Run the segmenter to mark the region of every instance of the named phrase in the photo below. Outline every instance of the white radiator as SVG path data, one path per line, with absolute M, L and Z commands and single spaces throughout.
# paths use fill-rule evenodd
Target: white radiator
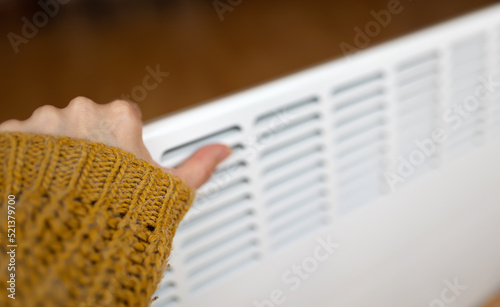
M 234 153 L 199 192 L 197 199 L 176 234 L 170 268 L 166 273 L 153 306 L 216 307 L 329 306 L 353 307 L 446 306 L 477 306 L 500 288 L 500 4 L 492 7 L 335 61 L 148 123 L 144 130 L 145 142 L 155 160 L 166 166 L 175 166 L 204 144 L 219 142 L 232 146 Z

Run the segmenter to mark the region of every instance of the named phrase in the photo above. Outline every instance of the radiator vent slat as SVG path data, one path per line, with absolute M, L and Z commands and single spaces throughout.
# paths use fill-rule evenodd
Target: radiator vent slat
M 261 159 L 264 170 L 264 172 L 269 172 L 283 164 L 283 161 L 287 161 L 292 160 L 296 157 L 302 156 L 305 152 L 313 152 L 321 149 L 322 144 L 322 135 L 320 130 L 315 130 L 315 131 L 308 133 L 305 135 L 301 135 L 292 141 L 283 145 L 283 146 L 279 148 L 275 148 L 273 152 L 265 156 Z
M 266 209 L 268 209 L 268 216 L 274 220 L 279 211 L 284 210 L 289 206 L 291 206 L 304 199 L 304 195 L 308 195 L 308 197 L 315 197 L 318 195 L 324 195 L 325 193 L 324 187 L 320 185 L 316 185 L 316 181 L 309 184 L 310 185 L 303 186 L 300 192 L 293 193 L 282 198 L 273 203 L 266 203 Z
M 245 184 L 248 183 L 247 175 L 248 169 L 246 163 L 238 162 L 238 163 L 230 165 L 214 173 L 211 179 L 200 188 L 197 192 L 197 200 L 195 200 L 195 205 L 205 199 L 214 199 L 217 197 L 222 200 L 226 194 L 234 193 L 234 191 L 240 188 L 244 188 Z
M 303 122 L 296 126 L 290 127 L 278 134 L 271 135 L 266 139 L 265 143 L 261 141 L 264 148 L 261 155 L 262 157 L 271 156 L 276 153 L 279 155 L 281 151 L 285 150 L 304 140 L 308 139 L 312 136 L 319 136 L 321 133 L 321 128 L 318 126 L 319 116 L 314 116 L 306 119 L 308 120 Z
M 271 132 L 277 129 L 283 128 L 299 120 L 312 114 L 317 114 L 318 104 L 319 106 L 318 98 L 314 97 L 311 97 L 294 104 L 287 106 L 281 108 L 263 115 L 259 116 L 255 123 L 255 127 L 258 135 Z
M 384 130 L 382 126 L 378 125 L 370 128 L 372 129 L 364 129 L 360 130 L 357 134 L 353 133 L 351 137 L 344 137 L 336 141 L 337 147 L 337 151 L 339 152 L 339 156 L 343 156 L 351 152 L 355 151 L 359 148 L 376 141 L 380 141 L 384 139 Z
M 161 297 L 170 297 L 175 293 L 176 289 L 176 285 L 174 282 L 170 281 L 162 280 L 162 282 L 160 286 L 158 292 L 157 290 L 157 295 Z
M 290 207 L 286 211 L 281 214 L 279 219 L 273 220 L 273 225 L 270 230 L 271 237 L 279 234 L 282 230 L 285 231 L 292 225 L 296 228 L 303 221 L 301 220 L 308 216 L 315 215 L 321 215 L 324 210 L 325 200 L 321 200 L 320 202 L 311 201 L 307 201 L 308 205 L 304 207 L 303 203 L 298 203 L 294 206 Z
M 158 300 L 157 300 L 152 303 L 156 306 L 169 307 L 176 307 L 180 306 L 180 302 L 179 302 L 178 298 L 168 298 L 164 299 L 164 298 L 159 296 Z
M 367 151 L 372 151 L 376 152 L 378 150 L 374 150 L 374 148 L 383 148 L 385 140 L 383 134 L 379 133 L 374 133 L 372 137 L 366 140 L 362 138 L 357 142 L 352 141 L 355 144 L 349 144 L 350 146 L 345 149 L 342 143 L 338 148 L 338 152 L 337 156 L 339 160 L 347 159 L 348 158 Z
M 300 218 L 300 221 L 291 223 L 297 227 L 292 227 L 288 228 L 282 232 L 272 237 L 272 243 L 273 241 L 272 249 L 276 250 L 294 242 L 298 239 L 304 237 L 326 225 L 328 221 L 324 214 L 314 214 L 309 216 Z
M 424 91 L 437 88 L 438 84 L 437 75 L 437 71 L 433 71 L 428 75 L 415 76 L 416 80 L 415 78 L 412 83 L 399 86 L 398 89 L 399 94 L 398 97 L 401 101 L 407 100 L 419 95 Z
M 235 195 L 239 195 L 244 194 L 248 187 L 249 179 L 244 175 L 239 175 L 228 179 L 228 181 L 222 181 L 215 186 L 214 185 L 214 190 L 202 189 L 206 194 L 199 193 L 194 203 L 194 207 L 201 209 L 207 202 L 209 199 L 212 206 L 219 203 L 223 203 L 235 197 Z
M 297 157 L 288 163 L 281 164 L 279 167 L 274 168 L 273 172 L 266 173 L 266 175 L 263 180 L 263 185 L 265 190 L 269 190 L 278 185 L 285 180 L 293 177 L 298 176 L 303 172 L 309 169 L 323 166 L 323 155 L 321 150 L 314 150 L 302 156 Z
M 432 87 L 415 96 L 410 99 L 406 100 L 398 100 L 398 113 L 402 116 L 413 113 L 414 111 L 418 111 L 422 108 L 435 108 L 438 102 L 437 100 L 438 92 L 438 87 Z
M 377 72 L 366 76 L 361 78 L 337 87 L 334 89 L 333 94 L 334 96 L 339 98 L 339 101 L 345 102 L 350 100 L 354 97 L 364 96 L 365 93 L 370 93 L 374 92 L 374 94 L 380 92 L 384 85 L 383 77 L 382 73 Z M 342 103 L 338 103 L 334 105 L 343 105 Z
M 189 219 L 185 220 L 181 226 L 180 224 L 179 231 L 182 233 L 189 229 L 194 229 L 192 228 L 200 229 L 200 228 L 204 229 L 207 227 L 212 227 L 217 224 L 221 222 L 226 218 L 240 213 L 247 210 L 250 206 L 250 195 L 244 194 L 220 206 L 216 206 L 205 209 L 201 208 L 199 213 L 195 215 Z
M 326 192 L 319 187 L 311 187 L 313 188 L 306 189 L 299 195 L 294 198 L 293 201 L 283 202 L 274 206 L 269 208 L 269 213 L 268 217 L 271 222 L 279 221 L 281 219 L 286 216 L 288 211 L 292 208 L 299 209 L 306 206 L 302 206 L 303 202 L 313 203 L 317 202 L 321 200 L 325 200 Z
M 292 180 L 288 183 L 276 189 L 271 190 L 270 192 L 266 193 L 266 199 L 270 205 L 275 203 L 289 195 L 292 195 L 296 193 L 301 190 L 305 183 L 323 184 L 325 180 L 325 176 L 324 171 L 316 169 L 306 174 Z
M 313 157 L 308 161 L 306 161 L 302 164 L 297 163 L 293 165 L 295 167 L 291 167 L 285 171 L 287 172 L 277 173 L 281 176 L 276 179 L 276 176 L 270 177 L 274 180 L 266 180 L 265 183 L 264 190 L 268 192 L 278 190 L 283 186 L 292 183 L 295 178 L 301 177 L 310 172 L 318 169 L 322 169 L 324 163 L 319 159 L 315 161 Z M 322 173 L 325 171 L 321 171 Z
M 356 178 L 363 177 L 364 174 L 370 170 L 377 170 L 383 162 L 380 158 L 380 156 L 375 156 L 373 157 L 369 157 L 357 163 L 351 167 L 347 170 L 339 170 L 338 178 L 340 186 L 344 186 L 347 183 L 353 182 Z
M 197 276 L 193 283 L 193 287 L 191 288 L 191 292 L 196 293 L 207 288 L 212 285 L 212 286 L 219 282 L 223 279 L 235 274 L 245 269 L 250 268 L 258 263 L 259 257 L 257 253 L 253 253 L 249 254 L 245 253 L 242 253 L 212 268 L 200 276 Z
M 241 140 L 242 136 L 241 127 L 232 127 L 227 129 L 217 132 L 182 145 L 176 147 L 168 150 L 163 153 L 161 160 L 161 165 L 168 167 L 174 167 L 178 165 L 198 149 L 203 146 L 213 143 L 220 143 L 225 144 L 231 147 L 236 147 L 242 145 Z
M 372 108 L 371 112 L 365 112 L 362 115 L 355 118 L 350 118 L 351 121 L 347 122 L 346 120 L 341 121 L 343 125 L 339 127 L 338 125 L 334 127 L 337 137 L 337 141 L 340 142 L 344 141 L 349 138 L 352 137 L 358 133 L 358 131 L 364 130 L 368 126 L 373 126 L 375 125 L 384 126 L 385 123 L 384 110 L 382 105 L 380 105 L 376 108 Z
M 203 242 L 202 244 L 196 245 L 198 246 L 193 245 L 186 249 L 186 263 L 188 264 L 192 263 L 195 259 L 203 259 L 206 255 L 211 253 L 218 249 L 226 249 L 236 244 L 243 238 L 254 237 L 255 235 L 254 231 L 255 229 L 254 225 L 249 225 L 241 227 L 235 228 L 232 233 L 219 234 L 221 235 L 211 237 Z M 213 262 L 217 262 L 216 258 Z
M 252 259 L 251 263 L 256 260 L 259 254 L 258 243 L 258 237 L 255 231 L 255 226 L 251 225 L 235 230 L 228 234 L 200 241 L 202 244 L 186 250 L 186 265 L 187 277 L 191 284 L 191 291 L 196 291 L 206 285 L 220 280 L 229 273 L 245 265 Z
M 182 243 L 182 247 L 186 249 L 186 250 L 193 247 L 198 247 L 206 243 L 208 246 L 212 242 L 219 240 L 220 237 L 227 235 L 227 233 L 235 233 L 244 228 L 246 229 L 254 226 L 254 220 L 251 209 L 249 208 L 245 210 L 238 214 L 229 216 L 228 218 L 220 223 L 215 224 L 213 227 L 205 229 L 203 232 L 199 232 L 189 233 L 186 231 L 185 235 L 185 239 Z
M 241 253 L 254 252 L 257 240 L 255 235 L 250 232 L 246 232 L 241 235 L 230 239 L 219 246 L 212 247 L 202 253 L 196 254 L 197 257 L 190 258 L 186 263 L 193 267 L 192 268 L 189 273 L 189 277 L 193 277 L 203 273 L 211 268 L 211 266 L 217 265 Z
M 439 62 L 438 61 L 437 54 L 434 53 L 415 59 L 415 61 L 407 61 L 401 65 L 397 68 L 398 74 L 397 86 L 404 87 L 406 84 L 410 84 L 414 81 L 430 75 L 434 75 L 438 73 L 437 71 Z
M 436 115 L 435 105 L 425 104 L 416 109 L 411 113 L 401 115 L 401 121 L 402 123 L 401 128 L 403 133 L 401 134 L 406 134 L 406 131 L 412 131 L 416 128 L 425 132 L 429 131 L 424 128 L 431 128 L 434 122 Z
M 270 230 L 271 241 L 279 241 L 285 238 L 286 236 L 282 234 L 289 233 L 294 233 L 297 229 L 301 229 L 303 224 L 307 224 L 309 219 L 314 219 L 320 222 L 312 227 L 322 227 L 321 222 L 324 218 L 324 215 L 321 213 L 325 210 L 322 203 L 310 203 L 306 206 L 302 205 L 287 211 L 287 215 L 283 216 L 279 221 L 274 221 L 275 224 L 273 226 Z
M 374 103 L 378 103 L 383 95 L 384 93 L 383 89 L 379 87 L 379 84 L 372 84 L 370 90 L 366 91 L 356 92 L 352 94 L 347 98 L 345 98 L 335 105 L 333 109 L 334 111 L 339 113 L 344 112 L 356 112 L 356 107 L 361 105 L 361 107 L 368 107 Z
M 373 194 L 378 194 L 380 187 L 379 185 L 372 183 L 378 181 L 382 179 L 380 175 L 380 167 L 369 170 L 362 176 L 357 177 L 356 179 L 343 185 L 339 189 L 339 194 L 342 200 L 347 199 L 351 199 L 356 198 L 358 194 L 370 194 L 369 191 L 378 192 Z M 363 187 L 363 193 L 360 193 L 360 187 Z
M 338 164 L 338 170 L 344 169 L 353 163 L 354 161 L 361 162 L 361 159 L 369 157 L 371 155 L 377 155 L 381 156 L 385 154 L 386 151 L 385 146 L 385 141 L 386 140 L 382 139 L 369 140 L 371 141 L 369 143 L 361 144 L 354 150 L 337 154 Z

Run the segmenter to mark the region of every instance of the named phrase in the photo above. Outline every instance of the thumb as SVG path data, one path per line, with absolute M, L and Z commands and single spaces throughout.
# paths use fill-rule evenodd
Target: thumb
M 203 147 L 197 151 L 178 167 L 172 171 L 177 175 L 177 176 L 184 180 L 187 185 L 196 189 L 202 186 L 211 176 L 219 163 L 221 162 L 231 154 L 231 150 L 228 146 L 220 144 L 215 144 Z

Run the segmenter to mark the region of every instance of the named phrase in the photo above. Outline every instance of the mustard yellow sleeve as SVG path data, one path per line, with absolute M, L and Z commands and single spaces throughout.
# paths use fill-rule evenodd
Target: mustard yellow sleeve
M 122 150 L 97 143 L 65 137 L 19 133 L 0 133 L 0 279 L 3 284 L 0 288 L 0 306 L 147 306 L 161 279 L 171 250 L 171 243 L 177 227 L 192 202 L 194 192 L 178 178 Z M 9 297 L 12 291 L 4 285 L 15 274 L 15 300 Z M 15 226 L 8 222 L 9 216 L 15 217 Z M 14 249 L 14 271 L 12 267 L 12 249 Z M 15 237 L 12 242 L 12 229 L 15 229 Z

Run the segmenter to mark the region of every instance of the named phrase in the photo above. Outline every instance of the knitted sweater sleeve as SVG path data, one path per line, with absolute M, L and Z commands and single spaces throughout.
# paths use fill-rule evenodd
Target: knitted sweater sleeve
M 178 178 L 122 150 L 99 143 L 59 136 L 40 135 L 17 133 L 0 133 L 0 279 L 4 284 L 0 289 L 0 306 L 148 306 L 163 275 L 172 246 L 172 239 L 179 223 L 188 209 L 193 199 L 193 191 Z M 8 296 L 13 293 L 4 283 L 11 278 L 15 273 L 15 300 Z

